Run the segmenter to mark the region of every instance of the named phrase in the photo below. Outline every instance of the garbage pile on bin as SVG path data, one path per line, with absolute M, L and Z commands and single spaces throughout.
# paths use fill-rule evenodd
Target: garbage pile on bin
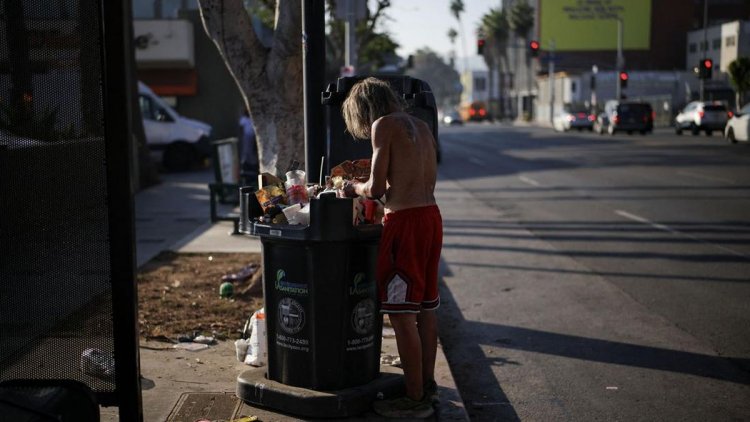
M 258 178 L 260 189 L 254 193 L 264 215 L 254 217 L 253 221 L 258 223 L 280 225 L 301 225 L 306 226 L 310 224 L 310 209 L 309 204 L 311 198 L 319 198 L 323 195 L 330 195 L 339 198 L 344 198 L 343 190 L 347 182 L 353 181 L 366 182 L 370 175 L 370 159 L 364 159 L 352 161 L 345 161 L 331 169 L 331 175 L 325 177 L 325 185 L 306 184 L 306 175 L 304 171 L 295 169 L 286 172 L 286 181 L 269 173 L 262 173 Z M 383 215 L 382 202 L 361 197 L 353 200 L 353 210 L 352 221 L 353 225 L 379 223 Z

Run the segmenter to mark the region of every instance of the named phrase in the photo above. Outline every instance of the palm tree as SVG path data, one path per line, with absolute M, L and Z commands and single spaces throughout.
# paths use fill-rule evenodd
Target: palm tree
M 730 81 L 735 90 L 736 105 L 736 109 L 738 109 L 745 103 L 744 93 L 750 89 L 750 58 L 746 57 L 739 57 L 728 65 L 728 72 L 730 77 Z
M 463 0 L 451 0 L 450 6 L 450 10 L 453 16 L 457 19 L 459 26 L 459 31 L 461 38 L 461 44 L 462 52 L 464 59 L 464 72 L 468 70 L 468 66 L 466 49 L 465 36 L 461 19 L 461 15 L 464 11 L 464 5 Z
M 508 20 L 511 28 L 516 37 L 522 40 L 518 45 L 525 46 L 528 40 L 528 33 L 533 28 L 534 22 L 534 8 L 528 4 L 527 0 L 517 0 L 511 8 Z M 528 68 L 530 65 L 527 48 L 515 48 L 516 51 L 520 50 L 524 52 L 524 59 Z M 520 62 L 518 56 L 516 56 L 516 75 L 519 76 Z M 530 71 L 527 80 L 527 89 L 530 94 L 531 91 L 531 80 Z M 519 112 L 523 111 L 519 107 Z M 518 88 L 516 85 L 516 93 Z
M 455 51 L 456 51 L 455 44 L 456 37 L 458 36 L 458 32 L 453 28 L 450 28 L 447 33 L 447 35 L 450 40 L 452 47 L 452 48 L 451 66 L 454 66 L 454 59 L 456 54 Z
M 494 70 L 498 70 L 501 76 L 503 73 L 503 68 L 507 68 L 507 59 L 506 55 L 509 26 L 507 15 L 503 9 L 493 9 L 486 13 L 482 18 L 478 31 L 485 35 L 486 45 L 484 58 L 489 70 L 489 80 L 490 92 L 489 105 L 492 116 L 504 116 L 504 102 L 505 94 L 501 89 L 500 96 L 500 108 L 492 97 L 494 84 Z M 502 90 L 504 84 L 501 83 Z

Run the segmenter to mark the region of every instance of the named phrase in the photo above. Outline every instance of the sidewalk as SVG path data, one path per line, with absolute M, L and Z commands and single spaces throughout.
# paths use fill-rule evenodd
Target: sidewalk
M 234 396 L 237 375 L 251 368 L 237 361 L 233 341 L 224 341 L 205 350 L 195 352 L 173 349 L 164 343 L 142 342 L 140 351 L 144 421 L 194 421 L 201 418 L 185 419 L 175 417 L 178 410 L 181 415 L 205 413 L 209 420 L 230 420 L 244 416 L 256 416 L 262 421 L 302 420 L 279 412 L 248 406 Z M 260 239 L 248 236 L 230 234 L 233 225 L 229 222 L 209 223 L 208 183 L 214 178 L 209 170 L 199 172 L 164 176 L 161 184 L 138 193 L 135 200 L 136 220 L 137 263 L 139 267 L 163 250 L 182 252 L 240 252 L 261 253 Z M 445 356 L 439 346 L 436 365 L 436 375 L 441 401 L 432 420 L 469 420 Z M 387 334 L 383 339 L 381 355 L 397 356 L 395 338 Z M 116 408 L 104 408 L 102 412 L 102 421 L 116 420 Z M 347 420 L 383 420 L 370 411 L 360 417 Z

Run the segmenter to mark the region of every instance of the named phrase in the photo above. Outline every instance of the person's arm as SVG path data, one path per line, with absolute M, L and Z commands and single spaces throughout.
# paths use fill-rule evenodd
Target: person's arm
M 375 199 L 381 198 L 386 192 L 387 184 L 387 172 L 388 172 L 391 131 L 389 127 L 390 122 L 380 119 L 373 124 L 371 134 L 371 139 L 373 151 L 371 162 L 371 172 L 368 182 L 354 182 L 348 185 L 345 191 L 348 196 L 362 196 Z

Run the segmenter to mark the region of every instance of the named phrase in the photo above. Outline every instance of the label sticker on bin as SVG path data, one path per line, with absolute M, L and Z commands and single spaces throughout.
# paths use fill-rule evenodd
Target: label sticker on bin
M 351 321 L 352 327 L 356 333 L 363 335 L 372 331 L 376 314 L 375 309 L 375 304 L 373 300 L 368 298 L 361 301 L 356 304 L 352 312 Z
M 297 301 L 286 296 L 279 301 L 278 310 L 278 318 L 281 329 L 288 334 L 295 334 L 301 331 L 305 324 L 305 311 L 301 304 Z

